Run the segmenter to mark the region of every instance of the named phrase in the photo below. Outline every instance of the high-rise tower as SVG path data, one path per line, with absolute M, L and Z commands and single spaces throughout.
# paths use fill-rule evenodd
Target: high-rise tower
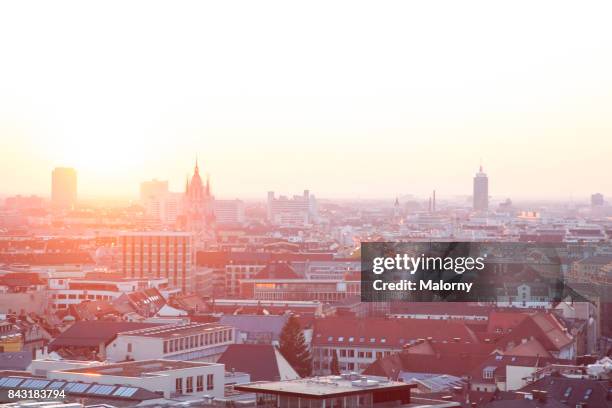
M 77 197 L 77 173 L 75 169 L 58 167 L 53 170 L 52 175 L 52 191 L 51 193 L 53 206 L 57 208 L 68 209 L 72 209 L 76 205 Z
M 488 178 L 481 165 L 478 172 L 473 179 L 473 207 L 474 211 L 488 211 Z

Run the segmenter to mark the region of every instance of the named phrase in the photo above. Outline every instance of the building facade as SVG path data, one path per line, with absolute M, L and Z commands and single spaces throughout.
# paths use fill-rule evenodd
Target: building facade
M 184 293 L 191 293 L 194 289 L 193 277 L 195 268 L 195 247 L 193 234 L 188 232 L 180 232 L 154 231 L 152 232 L 125 232 L 120 235 L 118 241 L 120 256 L 120 268 L 125 278 L 167 278 L 170 286 L 181 289 Z

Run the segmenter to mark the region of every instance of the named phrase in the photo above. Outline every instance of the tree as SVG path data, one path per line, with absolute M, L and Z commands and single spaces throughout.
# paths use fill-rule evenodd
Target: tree
M 280 344 L 279 351 L 296 371 L 302 377 L 307 377 L 311 375 L 312 369 L 312 358 L 301 328 L 298 320 L 294 315 L 290 315 L 280 334 Z
M 338 358 L 337 350 L 333 350 L 332 358 L 330 364 L 330 371 L 332 375 L 340 375 L 339 363 Z

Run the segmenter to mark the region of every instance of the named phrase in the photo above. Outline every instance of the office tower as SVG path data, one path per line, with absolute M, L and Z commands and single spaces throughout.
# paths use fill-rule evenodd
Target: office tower
M 599 193 L 596 193 L 591 195 L 591 206 L 595 207 L 604 205 L 604 198 L 603 194 Z
M 304 190 L 303 196 L 296 195 L 292 198 L 281 196 L 276 198 L 274 192 L 268 192 L 267 214 L 269 222 L 275 225 L 284 226 L 303 226 L 315 223 L 318 217 L 317 203 L 315 197 L 309 193 L 309 190 Z
M 140 183 L 140 199 L 148 218 L 166 225 L 174 225 L 179 217 L 183 200 L 183 194 L 170 192 L 168 190 L 168 181 L 153 180 Z
M 195 265 L 195 250 L 193 234 L 186 232 L 162 231 L 150 231 L 145 232 L 127 232 L 120 234 L 118 242 L 120 254 L 120 267 L 124 276 L 128 278 L 168 278 L 170 286 L 181 289 L 185 293 L 193 292 Z
M 473 180 L 473 207 L 474 211 L 488 211 L 488 177 L 483 171 L 483 169 L 481 165 L 479 171 L 475 176 Z
M 75 169 L 58 167 L 53 170 L 52 175 L 52 203 L 54 207 L 68 209 L 74 208 L 77 198 L 77 173 Z
M 245 212 L 244 203 L 240 200 L 214 200 L 214 213 L 216 224 L 241 224 L 245 222 Z

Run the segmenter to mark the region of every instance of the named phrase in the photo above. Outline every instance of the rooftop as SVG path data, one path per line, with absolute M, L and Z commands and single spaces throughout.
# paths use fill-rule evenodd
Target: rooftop
M 367 376 L 353 375 L 315 377 L 286 381 L 264 382 L 258 382 L 233 387 L 237 390 L 246 392 L 297 396 L 311 398 L 324 398 L 346 396 L 346 395 L 367 393 L 375 390 L 396 391 L 403 390 L 408 391 L 417 386 L 414 384 L 409 384 L 401 382 L 390 381 L 383 377 Z
M 123 332 L 122 335 L 137 336 L 161 338 L 171 338 L 181 336 L 185 336 L 193 334 L 200 334 L 206 331 L 222 328 L 230 329 L 232 327 L 214 323 L 191 323 L 189 324 L 172 324 L 145 328 Z
M 165 360 L 159 359 L 157 360 L 149 360 L 135 361 L 84 368 L 64 370 L 59 370 L 66 373 L 79 373 L 87 375 L 106 375 L 126 377 L 149 377 L 159 375 L 164 372 L 216 365 L 215 363 L 192 362 L 185 361 Z

